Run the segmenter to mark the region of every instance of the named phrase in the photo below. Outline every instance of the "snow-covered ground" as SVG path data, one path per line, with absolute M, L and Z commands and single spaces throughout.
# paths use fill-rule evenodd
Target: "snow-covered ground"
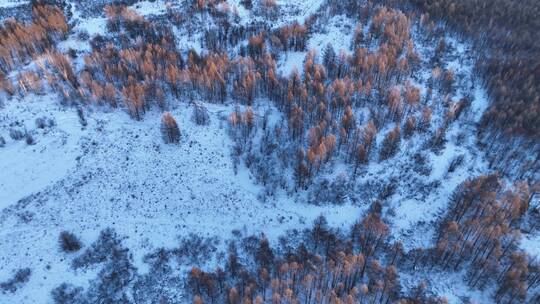
M 540 258 L 540 234 L 532 235 L 527 234 L 529 235 L 524 235 L 521 240 L 520 247 L 523 250 L 533 257 L 533 258 L 538 259 Z
M 317 32 L 312 35 L 308 43 L 308 49 L 320 50 L 318 51 L 321 52 L 325 49 L 328 44 L 332 45 L 337 55 L 342 51 L 348 54 L 351 53 L 350 49 L 352 44 L 354 31 L 355 31 L 354 25 L 354 21 L 347 17 L 342 15 L 338 15 L 336 16 L 332 16 L 325 24 L 324 28 L 321 32 Z
M 11 8 L 23 5 L 28 3 L 31 1 L 23 0 L 4 0 L 0 1 L 0 8 Z
M 20 101 L 9 101 L 4 110 L 29 124 L 26 129 L 31 130 L 34 118 L 32 113 L 48 113 L 56 119 L 57 125 L 46 134 L 36 134 L 37 145 L 28 146 L 23 142 L 9 141 L 6 147 L 0 150 L 1 167 L 0 190 L 3 210 L 0 216 L 0 281 L 7 279 L 15 269 L 30 267 L 35 270 L 26 289 L 43 291 L 0 295 L 0 301 L 17 301 L 21 303 L 37 303 L 48 297 L 48 291 L 70 278 L 76 278 L 76 273 L 60 264 L 65 257 L 60 253 L 57 241 L 61 230 L 76 231 L 86 244 L 95 240 L 102 229 L 113 226 L 121 235 L 130 236 L 124 244 L 138 255 L 135 260 L 142 268 L 142 256 L 159 247 L 173 246 L 178 236 L 193 233 L 227 239 L 235 228 L 250 233 L 264 233 L 273 241 L 287 230 L 309 226 L 320 214 L 327 215 L 330 225 L 348 227 L 360 218 L 362 207 L 348 204 L 340 206 L 315 206 L 296 203 L 285 197 L 263 203 L 256 197 L 261 188 L 250 180 L 248 170 L 242 167 L 235 176 L 230 156 L 231 141 L 226 133 L 227 117 L 233 107 L 207 105 L 211 114 L 211 125 L 198 127 L 191 119 L 192 108 L 182 104 L 172 111 L 182 129 L 182 142 L 177 145 L 164 145 L 161 137 L 160 126 L 161 111 L 155 109 L 145 115 L 144 122 L 134 122 L 126 113 L 101 109 L 87 115 L 88 125 L 83 128 L 74 109 L 59 106 L 48 96 Z
M 303 24 L 307 17 L 317 12 L 325 2 L 324 0 L 296 1 L 297 0 L 277 0 L 276 2 L 278 9 L 277 20 L 273 20 L 271 24 L 273 29 L 285 25 L 290 24 L 296 21 L 300 24 Z M 232 11 L 236 10 L 240 19 L 240 23 L 245 25 L 254 21 L 255 20 L 263 20 L 263 16 L 255 16 L 252 11 L 248 10 L 241 4 L 242 0 L 228 0 L 227 2 L 231 10 Z M 259 3 L 259 1 L 253 1 L 254 4 Z
M 164 1 L 141 1 L 131 6 L 139 15 L 144 16 L 157 15 L 161 15 L 165 13 L 167 8 L 167 3 Z
M 300 75 L 304 74 L 303 73 L 303 63 L 307 52 L 291 52 L 293 51 L 284 53 L 277 64 L 277 69 L 280 74 L 288 76 L 292 74 L 290 73 L 296 72 Z
M 0 150 L 0 171 L 2 175 L 0 179 L 0 209 L 4 208 L 14 204 L 20 199 L 30 194 L 38 192 L 52 183 L 65 177 L 70 169 L 74 168 L 76 164 L 76 158 L 80 152 L 77 142 L 81 135 L 77 114 L 72 110 L 66 109 L 48 96 L 37 96 L 31 95 L 19 101 L 8 102 L 5 108 L 0 110 L 0 136 L 4 137 L 7 142 L 6 146 Z M 24 139 L 17 141 L 10 138 L 9 133 L 11 129 L 33 133 L 37 141 L 35 145 L 27 145 Z M 54 119 L 57 126 L 51 128 L 37 129 L 35 120 L 42 117 Z

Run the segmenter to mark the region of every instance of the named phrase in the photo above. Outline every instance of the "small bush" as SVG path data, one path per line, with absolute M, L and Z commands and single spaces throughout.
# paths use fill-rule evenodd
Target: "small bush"
M 378 198 L 379 200 L 384 201 L 385 201 L 396 193 L 397 184 L 397 180 L 392 179 L 388 181 L 379 189 Z
M 45 129 L 47 126 L 47 122 L 45 117 L 40 117 L 35 120 L 35 124 L 38 129 Z
M 64 283 L 52 290 L 52 297 L 55 304 L 61 304 L 78 303 L 82 302 L 82 295 L 83 289 L 80 287 L 76 287 L 70 284 Z
M 453 159 L 452 160 L 448 168 L 447 174 L 448 173 L 452 173 L 464 163 L 465 158 L 463 154 L 457 156 Z
M 6 142 L 4 138 L 1 136 L 0 137 L 0 148 L 5 146 Z
M 446 129 L 441 127 L 434 132 L 431 138 L 428 143 L 428 144 L 432 151 L 436 153 L 438 153 L 444 149 L 446 142 Z
M 77 51 L 74 49 L 73 48 L 69 48 L 68 52 L 68 56 L 69 54 L 70 58 L 75 59 L 78 57 Z
M 113 229 L 108 228 L 100 232 L 98 240 L 85 250 L 85 252 L 78 256 L 73 260 L 72 265 L 74 269 L 84 268 L 89 266 L 107 261 L 113 253 L 120 253 L 123 249 L 121 244 L 122 240 L 116 233 Z
M 90 37 L 89 33 L 85 30 L 80 31 L 77 35 L 78 39 L 84 41 L 88 41 Z
M 315 180 L 314 185 L 308 195 L 308 202 L 314 204 L 333 204 L 340 205 L 345 203 L 349 197 L 353 195 L 351 191 L 352 187 L 349 178 L 345 173 L 341 173 L 336 176 L 332 181 L 327 178 L 322 178 Z
M 90 40 L 90 44 L 93 50 L 99 50 L 104 49 L 107 43 L 107 39 L 104 36 L 97 34 Z
M 45 117 L 40 117 L 36 119 L 35 124 L 38 129 L 44 129 L 52 127 L 55 125 L 55 121 L 53 119 Z
M 243 6 L 248 10 L 251 10 L 253 7 L 253 1 L 251 0 L 243 0 L 239 3 Z
M 85 117 L 83 109 L 79 107 L 78 109 L 77 107 L 77 112 L 79 119 L 80 122 L 83 127 L 87 126 L 88 123 Z
M 24 284 L 28 282 L 31 275 L 31 269 L 29 268 L 24 268 L 16 271 L 16 272 L 12 278 L 5 282 L 0 283 L 0 287 L 3 291 L 13 293 L 23 286 Z
M 188 263 L 197 265 L 201 265 L 206 261 L 211 259 L 213 254 L 217 251 L 217 245 L 220 241 L 216 238 L 205 238 L 195 234 L 191 233 L 189 235 L 181 239 L 179 246 L 171 251 L 171 252 L 176 258 L 180 263 Z
M 27 133 L 26 132 L 25 139 L 25 140 L 28 145 L 32 145 L 36 144 L 36 142 L 32 135 L 33 134 Z
M 175 119 L 170 112 L 165 112 L 162 117 L 161 128 L 164 140 L 167 143 L 178 143 L 180 140 L 181 133 L 177 123 Z
M 194 106 L 193 115 L 193 121 L 198 125 L 208 125 L 210 122 L 210 118 L 208 112 L 208 110 L 202 105 L 198 105 L 198 104 Z
M 431 165 L 429 157 L 428 158 L 426 154 L 421 153 L 417 153 L 413 155 L 413 171 L 419 174 L 424 176 L 428 176 L 431 174 L 432 170 L 432 165 Z
M 59 242 L 61 249 L 65 252 L 75 252 L 81 249 L 82 245 L 81 241 L 73 234 L 69 232 L 65 231 L 63 231 L 62 233 L 61 231 L 59 238 Z
M 11 130 L 10 128 L 10 137 L 14 140 L 19 141 L 17 140 L 21 140 L 25 137 L 25 133 L 19 129 L 12 128 Z

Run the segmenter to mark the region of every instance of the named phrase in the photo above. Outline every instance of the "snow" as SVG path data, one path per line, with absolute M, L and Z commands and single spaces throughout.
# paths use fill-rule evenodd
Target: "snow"
M 69 170 L 76 166 L 75 158 L 79 152 L 77 144 L 77 140 L 80 135 L 80 129 L 71 126 L 79 119 L 74 112 L 65 110 L 58 106 L 56 101 L 50 98 L 38 96 L 28 96 L 19 102 L 10 102 L 7 107 L 0 112 L 0 128 L 0 134 L 8 141 L 6 147 L 0 149 L 0 173 L 0 209 L 16 202 L 20 199 L 29 194 L 38 192 L 55 181 L 64 177 Z M 27 145 L 24 139 L 20 141 L 9 141 L 9 124 L 22 120 L 24 124 L 24 129 L 29 130 L 35 129 L 34 119 L 45 116 L 54 116 L 59 127 L 49 132 L 35 136 L 38 141 L 35 145 Z
M 474 303 L 479 304 L 488 304 L 493 303 L 489 294 L 493 292 L 490 288 L 483 291 L 471 291 L 464 280 L 465 274 L 461 272 L 453 273 L 454 272 L 445 273 L 443 277 L 437 270 L 432 270 L 420 269 L 423 271 L 415 271 L 415 273 L 411 275 L 407 274 L 403 275 L 400 274 L 400 282 L 408 288 L 413 288 L 417 286 L 419 282 L 423 282 L 428 285 L 428 289 L 434 292 L 439 296 L 445 298 L 449 304 Z M 467 298 L 470 302 L 466 301 Z
M 189 233 L 226 238 L 234 228 L 251 233 L 265 233 L 273 243 L 288 229 L 307 227 L 321 214 L 327 215 L 330 225 L 347 228 L 361 217 L 362 207 L 349 204 L 338 206 L 315 206 L 296 203 L 285 197 L 278 197 L 275 201 L 262 202 L 256 197 L 261 188 L 250 179 L 247 168 L 240 167 L 239 174 L 235 176 L 229 154 L 232 143 L 226 133 L 227 122 L 219 117 L 228 117 L 231 106 L 207 105 L 211 115 L 211 125 L 199 127 L 191 121 L 192 109 L 184 104 L 172 110 L 182 130 L 182 142 L 177 145 L 164 145 L 159 128 L 161 113 L 155 109 L 146 114 L 143 122 L 134 122 L 126 113 L 97 111 L 87 114 L 88 126 L 82 131 L 74 109 L 68 109 L 64 112 L 51 112 L 57 107 L 50 103 L 44 103 L 43 107 L 55 115 L 59 130 L 68 130 L 66 147 L 46 138 L 38 137 L 38 145 L 48 145 L 43 154 L 20 143 L 10 143 L 8 149 L 0 150 L 1 156 L 14 155 L 26 164 L 18 166 L 2 161 L 1 165 L 25 178 L 20 180 L 9 174 L 2 175 L 1 193 L 10 193 L 0 217 L 0 248 L 10 248 L 0 251 L 0 273 L 6 273 L 26 265 L 37 269 L 26 288 L 46 291 L 77 275 L 60 264 L 57 237 L 62 230 L 75 231 L 87 244 L 94 240 L 102 229 L 113 226 L 121 235 L 129 236 L 125 243 L 136 255 L 137 266 L 143 265 L 142 256 L 156 248 L 174 244 L 175 237 Z M 38 302 L 46 296 L 42 292 L 24 292 L 8 296 L 0 294 L 0 299 L 27 302 Z M 20 259 L 20 255 L 43 258 L 26 260 Z M 15 199 L 30 195 L 15 205 Z M 47 264 L 55 265 L 51 271 L 45 270 Z M 16 106 L 8 102 L 9 110 Z M 19 189 L 14 194 L 10 189 Z
M 521 240 L 520 247 L 522 249 L 534 258 L 538 259 L 539 257 L 540 259 L 540 234 L 527 234 L 523 235 Z
M 19 0 L 4 0 L 0 1 L 0 8 L 12 8 L 17 7 L 28 3 L 31 1 Z
M 451 49 L 445 68 L 454 70 L 460 84 L 452 101 L 458 100 L 472 92 L 472 106 L 447 130 L 445 147 L 440 151 L 432 151 L 423 147 L 432 129 L 403 141 L 398 155 L 387 161 L 372 160 L 368 168 L 363 168 L 356 181 L 359 200 L 349 200 L 341 205 L 315 205 L 305 203 L 305 193 L 291 196 L 281 192 L 275 197 L 263 202 L 258 198 L 263 188 L 255 182 L 248 168 L 241 164 L 236 174 L 231 159 L 232 141 L 227 133 L 227 118 L 234 107 L 234 101 L 225 105 L 207 104 L 211 119 L 210 126 L 199 126 L 191 121 L 192 107 L 173 99 L 170 110 L 178 122 L 182 133 L 181 144 L 164 145 L 160 129 L 161 109 L 151 109 L 140 122 L 134 121 L 122 110 L 85 106 L 89 126 L 81 127 L 75 108 L 60 105 L 53 95 L 33 96 L 9 100 L 0 111 L 0 133 L 7 141 L 6 147 L 0 148 L 0 282 L 9 278 L 16 269 L 29 266 L 34 272 L 22 293 L 0 294 L 0 303 L 40 303 L 49 298 L 51 289 L 67 281 L 84 288 L 96 274 L 94 270 L 76 272 L 69 267 L 70 256 L 60 252 L 57 243 L 59 233 L 64 230 L 75 232 L 87 245 L 94 241 L 102 229 L 112 227 L 121 235 L 128 237 L 124 243 L 135 256 L 135 264 L 140 269 L 146 269 L 141 257 L 157 248 L 175 246 L 177 238 L 193 233 L 226 241 L 234 230 L 265 234 L 274 244 L 287 230 L 307 228 L 318 215 L 325 215 L 331 226 L 347 229 L 364 215 L 374 197 L 365 195 L 370 185 L 380 186 L 396 179 L 397 190 L 385 203 L 384 219 L 390 222 L 392 240 L 402 240 L 405 250 L 432 246 L 436 219 L 445 210 L 455 188 L 466 179 L 489 171 L 483 154 L 475 144 L 474 128 L 489 104 L 485 89 L 474 81 L 471 46 L 449 35 L 447 39 Z M 307 50 L 315 49 L 320 56 L 329 42 L 335 50 L 350 53 L 355 21 L 345 16 L 334 16 L 326 20 L 321 30 L 310 35 Z M 101 16 L 84 18 L 74 10 L 74 34 L 58 45 L 60 50 L 76 49 L 83 53 L 91 51 L 88 44 L 73 36 L 84 30 L 91 36 L 106 34 L 107 19 Z M 461 303 L 464 296 L 469 296 L 477 303 L 486 303 L 487 293 L 472 292 L 463 281 L 463 274 L 457 273 L 430 283 L 432 289 L 447 297 L 450 303 Z M 271 23 L 272 29 L 296 21 L 301 23 L 323 6 L 324 0 L 304 1 L 278 0 L 280 15 Z M 283 52 L 277 63 L 279 74 L 289 75 L 295 70 L 302 75 L 305 52 Z M 173 27 L 179 48 L 183 50 L 194 49 L 200 53 L 206 51 L 201 44 L 201 30 L 190 32 L 183 28 Z M 418 78 L 409 80 L 419 86 L 424 97 L 430 70 L 426 65 L 436 45 L 422 45 L 421 39 L 415 39 L 424 64 Z M 131 7 L 144 17 L 165 14 L 168 3 L 159 1 L 139 1 Z M 17 121 L 34 136 L 38 143 L 32 145 L 10 139 L 9 131 Z M 427 161 L 432 168 L 427 176 L 412 172 L 412 154 L 426 151 Z M 540 256 L 540 235 L 525 235 L 520 247 L 532 255 Z M 230 0 L 229 4 L 237 9 L 242 25 L 262 18 L 240 5 L 240 0 Z M 445 110 L 444 99 L 435 92 L 432 103 L 434 110 L 434 126 L 440 126 Z M 350 165 L 334 159 L 332 165 L 323 173 L 327 178 L 350 171 Z M 44 115 L 55 119 L 57 126 L 44 130 L 36 129 L 35 119 Z M 267 103 L 253 109 L 258 115 L 270 109 L 273 122 L 282 119 L 281 113 Z M 447 172 L 450 164 L 457 155 L 464 155 L 464 163 L 452 173 Z M 368 108 L 355 108 L 357 120 L 364 122 L 369 113 Z M 377 147 L 393 124 L 378 131 Z M 0 7 L 12 7 L 26 2 L 3 0 Z M 419 280 L 403 273 L 406 288 Z M 435 274 L 425 273 L 426 278 L 440 278 Z M 210 27 L 211 20 L 203 25 Z
M 133 9 L 140 15 L 143 16 L 156 15 L 160 15 L 165 13 L 167 8 L 166 3 L 165 1 L 140 1 L 130 7 Z
M 331 44 L 338 55 L 342 51 L 348 54 L 351 54 L 350 47 L 354 30 L 352 26 L 353 21 L 345 16 L 338 15 L 330 18 L 327 24 L 325 24 L 321 32 L 316 32 L 311 35 L 307 44 L 307 50 L 314 50 L 317 56 L 322 56 L 325 49 L 328 44 Z M 277 63 L 278 67 L 278 72 L 285 76 L 289 76 L 295 69 L 301 76 L 303 73 L 303 63 L 307 52 L 300 52 L 291 51 L 282 53 Z
M 487 110 L 488 106 L 488 99 L 486 90 L 480 86 L 476 86 L 475 88 L 474 95 L 474 100 L 471 107 L 474 114 L 474 120 L 475 122 L 479 122 L 481 120 L 483 113 Z
M 281 57 L 277 64 L 277 71 L 284 76 L 288 76 L 294 71 L 295 71 L 302 75 L 304 70 L 303 63 L 307 52 L 285 52 Z
M 391 225 L 394 236 L 403 241 L 404 249 L 409 250 L 419 247 L 429 247 L 432 243 L 436 219 L 446 210 L 453 192 L 459 184 L 470 178 L 490 172 L 484 153 L 479 150 L 475 137 L 467 134 L 474 134 L 476 125 L 479 121 L 488 104 L 485 88 L 475 83 L 473 72 L 474 62 L 470 54 L 470 46 L 448 35 L 446 38 L 453 47 L 449 50 L 451 60 L 447 67 L 454 69 L 456 81 L 460 82 L 453 100 L 458 100 L 465 96 L 467 89 L 474 85 L 474 91 L 472 96 L 471 105 L 460 117 L 457 122 L 450 125 L 446 132 L 446 143 L 441 151 L 428 151 L 428 162 L 432 168 L 428 178 L 412 174 L 412 180 L 402 182 L 414 185 L 417 180 L 421 183 L 415 187 L 427 187 L 428 191 L 425 195 L 419 195 L 420 189 L 402 185 L 391 199 Z M 418 148 L 421 152 L 422 147 L 429 138 L 425 133 L 420 136 L 416 135 L 408 142 L 402 143 L 401 152 L 393 158 L 390 168 L 384 164 L 370 165 L 369 174 L 378 175 L 380 179 L 384 180 L 396 175 L 401 177 L 398 173 L 403 167 L 407 166 L 407 158 Z M 433 118 L 432 126 L 437 126 L 441 124 L 446 110 L 442 101 L 443 97 L 435 94 L 432 98 Z M 416 48 L 424 62 L 430 59 L 434 46 L 424 45 L 421 39 L 416 39 Z M 431 72 L 427 69 L 418 73 L 425 76 L 422 81 L 411 80 L 415 85 L 420 87 L 423 97 L 426 91 L 426 76 Z M 450 173 L 447 169 L 454 158 L 460 155 L 464 157 L 463 164 Z M 393 126 L 387 126 L 385 130 L 380 130 L 377 139 L 379 145 L 383 136 Z
M 388 161 L 379 162 L 375 159 L 370 164 L 366 172 L 360 174 L 357 183 L 361 189 L 368 185 L 387 182 L 398 177 L 397 193 L 389 201 L 390 212 L 389 216 L 393 234 L 398 239 L 403 241 L 405 250 L 411 250 L 419 246 L 427 247 L 431 246 L 434 234 L 435 222 L 440 214 L 446 209 L 450 198 L 455 188 L 469 178 L 490 172 L 483 153 L 479 151 L 474 136 L 463 136 L 463 133 L 474 133 L 475 126 L 479 121 L 488 104 L 485 88 L 475 83 L 473 72 L 474 62 L 470 54 L 470 46 L 448 34 L 446 39 L 449 43 L 449 62 L 446 67 L 454 70 L 458 84 L 453 100 L 458 100 L 466 95 L 466 88 L 474 87 L 470 106 L 456 123 L 451 124 L 446 133 L 446 143 L 441 151 L 431 151 L 427 148 L 427 160 L 432 168 L 428 177 L 421 176 L 415 173 L 405 178 L 402 174 L 411 170 L 411 158 L 414 153 L 425 150 L 426 141 L 431 133 L 415 135 L 411 141 L 403 140 L 399 154 Z M 315 32 L 308 41 L 308 49 L 314 49 L 320 56 L 329 41 L 337 52 L 343 50 L 348 53 L 354 30 L 354 22 L 345 16 L 337 15 L 325 21 L 320 32 Z M 286 76 L 297 70 L 302 76 L 304 59 L 307 52 L 287 52 L 282 54 L 277 63 L 279 73 Z M 410 79 L 421 91 L 424 97 L 427 90 L 426 85 L 430 72 L 429 59 L 434 51 L 434 46 L 422 44 L 422 39 L 417 39 L 416 49 L 420 52 L 424 67 L 418 73 L 425 76 L 420 80 Z M 438 96 L 436 91 L 430 103 L 433 108 L 433 133 L 437 126 L 441 125 L 447 108 L 442 100 L 445 96 Z M 348 171 L 348 165 L 337 162 L 328 171 L 326 176 L 335 176 L 339 170 Z M 354 108 L 359 124 L 365 123 L 365 117 L 369 117 L 368 108 Z M 395 126 L 390 124 L 378 131 L 376 146 L 380 146 L 384 136 Z M 451 163 L 457 156 L 464 156 L 463 164 L 449 174 L 448 169 Z M 418 196 L 416 186 L 426 188 L 427 193 Z M 369 200 L 361 203 L 365 205 L 370 203 Z
M 70 49 L 80 51 L 86 52 L 90 52 L 91 48 L 90 44 L 86 41 L 82 41 L 78 39 L 68 39 L 58 44 L 57 48 L 63 52 L 68 52 Z M 82 58 L 79 59 L 81 60 L 75 60 L 82 64 L 83 62 Z
M 277 0 L 276 2 L 279 10 L 277 18 L 271 22 L 271 27 L 275 29 L 287 24 L 291 24 L 295 21 L 302 25 L 308 17 L 313 14 L 316 13 L 325 2 L 325 0 L 299 1 L 292 0 Z M 240 24 L 246 25 L 256 20 L 263 20 L 263 16 L 257 16 L 252 12 L 259 9 L 257 6 L 258 1 L 253 1 L 254 4 L 252 9 L 248 10 L 241 4 L 241 0 L 229 0 L 226 2 L 230 5 L 231 13 L 235 7 L 240 19 Z
M 331 17 L 325 25 L 322 31 L 314 33 L 310 38 L 308 44 L 308 49 L 314 49 L 319 51 L 317 52 L 321 55 L 328 44 L 332 45 L 337 55 L 341 50 L 348 54 L 352 53 L 350 49 L 353 40 L 353 36 L 355 29 L 353 26 L 354 22 L 345 16 L 340 15 Z
M 288 23 L 293 23 L 291 22 L 296 21 L 301 24 L 304 23 L 305 19 L 316 12 L 320 7 L 324 4 L 325 0 L 300 1 L 292 0 L 278 0 L 276 1 L 280 9 L 290 12 L 292 16 L 293 15 L 292 19 L 288 20 Z
M 202 34 L 197 32 L 198 33 L 188 33 L 184 31 L 179 30 L 178 28 L 174 28 L 175 35 L 177 38 L 177 45 L 180 50 L 188 51 L 192 49 L 196 51 L 199 55 L 204 49 L 201 45 Z
M 393 220 L 393 224 L 399 227 L 407 227 L 411 228 L 417 223 L 426 219 L 432 219 L 433 217 L 432 213 L 436 211 L 431 204 L 418 200 L 411 199 L 407 200 L 401 201 L 397 204 L 396 212 L 396 216 Z
M 103 17 L 99 16 L 101 17 L 96 17 L 83 19 L 79 19 L 79 23 L 76 25 L 75 30 L 78 31 L 84 31 L 86 32 L 92 37 L 99 34 L 104 34 L 106 31 L 107 17 Z

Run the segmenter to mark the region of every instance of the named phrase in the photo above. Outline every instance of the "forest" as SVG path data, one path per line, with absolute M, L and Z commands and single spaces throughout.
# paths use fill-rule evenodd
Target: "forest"
M 127 113 L 129 120 L 119 120 L 123 128 L 134 128 L 134 142 L 144 142 L 148 124 L 156 125 L 160 137 L 141 149 L 183 156 L 179 148 L 197 146 L 197 130 L 214 128 L 218 123 L 231 147 L 221 151 L 234 173 L 233 180 L 247 174 L 258 190 L 255 203 L 287 215 L 277 219 L 281 225 L 289 214 L 277 201 L 302 205 L 299 214 L 318 207 L 361 206 L 363 212 L 349 224 L 335 225 L 323 214 L 275 231 L 265 226 L 233 229 L 216 235 L 194 233 L 178 214 L 171 216 L 184 225 L 179 235 L 167 235 L 168 245 L 144 245 L 145 254 L 128 247 L 130 237 L 107 222 L 89 237 L 71 226 L 63 227 L 52 216 L 57 250 L 64 258 L 54 268 L 85 277 L 56 284 L 41 303 L 226 303 L 230 304 L 337 303 L 540 303 L 540 262 L 522 246 L 522 240 L 540 233 L 540 113 L 540 2 L 533 0 L 366 0 L 326 0 L 303 18 L 286 19 L 290 2 L 271 0 L 184 0 L 178 5 L 166 2 L 158 15 L 145 15 L 136 10 L 138 1 L 101 1 L 31 0 L 29 20 L 4 18 L 0 27 L 0 116 L 4 106 L 34 98 L 52 96 L 55 106 L 75 112 L 77 129 L 98 130 L 80 143 L 86 153 L 76 159 L 80 169 L 104 141 L 112 147 L 121 138 L 108 139 L 101 113 Z M 21 141 L 23 147 L 35 147 L 66 120 L 40 117 L 32 131 L 17 120 L 0 128 L 0 150 Z M 44 202 L 38 191 L 2 211 L 1 227 L 10 227 L 13 221 L 31 225 Z M 0 290 L 8 302 L 37 276 L 32 267 L 21 267 L 0 277 Z M 124 202 L 117 193 L 111 195 L 112 212 L 142 208 L 135 202 L 147 192 L 146 176 L 140 184 L 116 187 L 132 196 Z M 332 45 L 330 23 L 338 17 L 347 21 L 347 40 Z M 455 277 L 466 296 L 451 300 L 434 288 L 440 280 L 451 286 Z M 103 20 L 103 32 L 94 34 L 78 30 L 85 14 L 92 20 Z M 156 182 L 174 190 L 176 176 L 184 174 L 172 161 L 159 170 L 171 172 L 170 179 Z M 78 188 L 89 183 L 106 169 L 96 165 L 75 182 Z M 109 163 L 141 159 L 126 152 L 136 147 L 128 146 L 119 150 L 127 155 L 110 156 Z M 422 217 L 401 234 L 398 219 L 416 214 Z M 50 196 L 61 205 L 79 199 L 77 187 L 65 196 Z M 157 200 L 174 205 L 174 195 L 160 194 Z M 402 207 L 409 200 L 419 201 L 425 208 Z M 196 187 L 178 196 L 194 199 Z M 100 209 L 99 194 L 95 194 L 92 209 Z M 198 37 L 197 47 L 186 47 L 192 37 Z M 204 221 L 205 211 L 191 210 Z M 296 67 L 286 69 L 300 53 Z M 314 47 L 313 40 L 322 35 L 321 43 Z M 84 42 L 88 49 L 72 47 Z M 117 182 L 110 174 L 101 178 Z M 179 109 L 190 109 L 187 117 Z M 8 122 L 9 112 L 0 121 Z

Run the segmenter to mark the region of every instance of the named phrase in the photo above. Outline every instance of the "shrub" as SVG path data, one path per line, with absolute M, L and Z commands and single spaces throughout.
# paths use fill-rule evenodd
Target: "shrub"
M 65 252 L 75 252 L 81 249 L 82 245 L 81 241 L 73 234 L 69 232 L 65 231 L 63 231 L 62 233 L 61 231 L 59 238 L 59 242 L 61 249 Z
M 202 105 L 196 104 L 194 107 L 193 114 L 193 118 L 194 122 L 198 125 L 208 125 L 210 121 L 210 116 L 209 118 L 208 110 Z
M 28 282 L 31 275 L 31 269 L 29 268 L 23 268 L 18 270 L 17 270 L 13 277 L 14 278 L 12 278 L 5 282 L 0 283 L 0 289 L 1 289 L 5 291 L 13 293 L 23 286 L 26 282 Z
M 167 143 L 178 143 L 181 135 L 180 130 L 175 119 L 170 112 L 165 112 L 162 117 L 161 128 L 164 140 Z
M 384 184 L 383 185 L 379 190 L 378 197 L 379 200 L 384 201 L 386 200 L 395 194 L 397 186 L 397 182 L 395 179 L 391 179 Z
M 11 130 L 10 128 L 10 137 L 14 140 L 19 141 L 17 140 L 22 140 L 25 136 L 24 132 L 19 129 L 12 128 Z
M 55 121 L 53 119 L 45 117 L 40 117 L 36 119 L 35 123 L 37 128 L 42 129 L 49 128 L 55 125 Z
M 79 303 L 81 302 L 83 289 L 80 287 L 76 287 L 70 284 L 64 283 L 52 290 L 52 297 L 55 304 L 60 304 Z
M 38 129 L 45 129 L 47 126 L 47 122 L 45 117 L 40 117 L 35 120 L 35 124 Z
M 0 148 L 5 146 L 6 142 L 4 138 L 1 136 L 0 137 Z
M 456 156 L 451 162 L 448 168 L 447 173 L 452 173 L 464 163 L 465 158 L 463 154 Z
M 348 198 L 352 195 L 351 190 L 352 185 L 350 182 L 349 178 L 345 173 L 341 173 L 336 176 L 332 181 L 327 178 L 323 178 L 317 179 L 314 183 L 314 185 L 308 195 L 308 202 L 315 204 L 323 204 L 327 203 L 340 205 L 346 202 Z
M 27 133 L 25 135 L 25 140 L 28 145 L 32 145 L 36 144 L 36 142 L 32 135 L 33 134 Z
M 85 117 L 83 109 L 79 107 L 78 109 L 77 107 L 77 112 L 79 119 L 80 122 L 83 127 L 86 126 L 87 126 L 88 123 Z
M 128 287 L 135 278 L 136 274 L 136 270 L 132 263 L 132 256 L 128 248 L 122 247 L 122 240 L 113 229 L 107 228 L 101 232 L 98 240 L 92 244 L 80 255 L 73 260 L 72 265 L 74 269 L 84 268 L 98 264 L 102 266 L 96 278 L 91 283 L 82 300 L 68 303 L 130 303 L 127 296 Z
M 108 228 L 100 232 L 99 239 L 95 242 L 80 255 L 73 260 L 72 265 L 74 269 L 84 268 L 89 266 L 107 261 L 113 252 L 119 252 L 123 250 L 121 244 L 122 240 L 116 233 L 113 229 Z
M 419 174 L 424 176 L 428 176 L 431 174 L 432 168 L 429 157 L 426 154 L 422 153 L 417 153 L 413 155 L 413 171 Z
M 213 254 L 217 251 L 217 245 L 220 241 L 216 238 L 205 238 L 191 232 L 189 235 L 185 237 L 180 239 L 180 243 L 178 247 L 172 250 L 171 252 L 176 258 L 180 263 L 188 263 L 198 265 L 202 264 L 206 261 L 211 259 Z
M 90 37 L 89 33 L 85 30 L 80 31 L 77 35 L 79 37 L 77 38 L 83 41 L 88 41 Z
M 239 3 L 242 5 L 248 10 L 252 9 L 253 5 L 253 1 L 251 0 L 243 0 Z
M 446 129 L 442 127 L 436 130 L 429 141 L 429 145 L 432 150 L 433 151 L 437 153 L 444 149 L 446 142 Z

